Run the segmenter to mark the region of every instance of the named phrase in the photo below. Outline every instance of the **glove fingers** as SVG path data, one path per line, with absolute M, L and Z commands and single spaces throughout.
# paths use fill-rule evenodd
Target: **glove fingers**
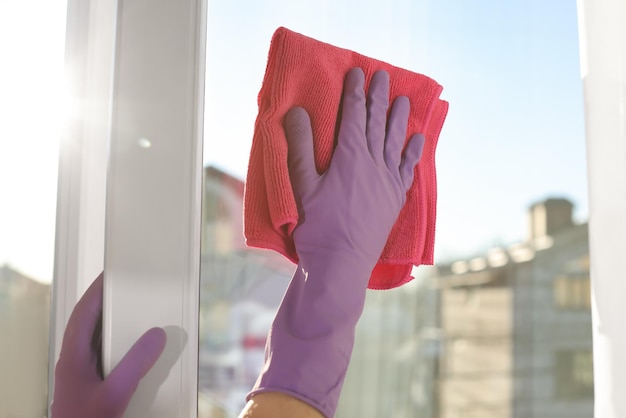
M 90 365 L 96 358 L 90 349 L 94 332 L 99 323 L 102 310 L 103 274 L 101 273 L 90 286 L 83 295 L 74 308 L 68 322 L 64 336 L 60 358 L 71 361 L 77 365 L 77 367 L 85 369 L 92 366 Z
M 301 107 L 295 107 L 290 109 L 285 117 L 284 126 L 288 144 L 288 163 L 290 178 L 294 191 L 306 192 L 311 187 L 311 183 L 315 181 L 319 176 L 316 169 L 314 154 L 313 137 L 310 119 L 305 109 Z
M 104 400 L 111 405 L 115 405 L 123 411 L 125 410 L 140 381 L 154 365 L 160 356 L 166 344 L 166 335 L 164 330 L 160 328 L 152 328 L 144 333 L 134 344 L 119 363 L 110 374 L 105 381 Z
M 410 188 L 413 182 L 415 167 L 421 158 L 425 141 L 424 135 L 418 133 L 413 135 L 409 141 L 405 149 L 400 166 L 400 173 L 403 185 L 406 191 Z
M 366 124 L 367 118 L 366 103 L 364 87 L 364 73 L 360 68 L 356 67 L 351 69 L 346 76 L 344 84 L 344 89 L 342 98 L 343 102 L 338 141 L 336 152 L 346 151 L 346 157 L 352 157 L 354 153 L 363 149 L 367 149 L 366 139 Z M 335 158 L 333 155 L 333 162 Z
M 395 99 L 389 116 L 389 120 L 387 134 L 385 141 L 385 161 L 389 169 L 396 173 L 400 163 L 402 154 L 402 150 L 406 137 L 407 127 L 410 109 L 410 103 L 408 97 L 404 96 L 400 96 Z
M 366 133 L 369 151 L 373 158 L 378 159 L 382 158 L 384 149 L 385 135 L 387 120 L 387 112 L 389 105 L 389 74 L 385 71 L 380 70 L 374 74 L 370 83 L 368 94 L 367 111 L 368 115 L 367 120 Z

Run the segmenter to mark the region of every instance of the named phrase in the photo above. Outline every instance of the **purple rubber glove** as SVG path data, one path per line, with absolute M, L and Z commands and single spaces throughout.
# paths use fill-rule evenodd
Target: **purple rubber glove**
M 399 97 L 395 100 L 387 121 L 389 102 L 389 75 L 382 71 L 375 73 L 371 81 L 367 102 L 364 90 L 364 74 L 360 68 L 350 70 L 345 80 L 341 120 L 338 141 L 329 169 L 322 176 L 317 173 L 314 162 L 313 139 L 309 117 L 303 108 L 292 108 L 285 117 L 285 129 L 289 144 L 289 166 L 291 181 L 299 208 L 300 222 L 293 234 L 296 248 L 300 261 L 272 325 L 268 338 L 265 365 L 249 397 L 262 392 L 283 392 L 310 404 L 327 417 L 334 415 L 353 347 L 355 327 L 363 309 L 368 281 L 406 198 L 406 193 L 413 182 L 414 168 L 421 156 L 424 140 L 421 134 L 413 135 L 403 154 L 410 105 L 407 97 Z
M 98 367 L 98 347 L 92 347 L 92 338 L 97 334 L 102 308 L 102 292 L 103 280 L 101 274 L 88 289 L 75 307 L 70 317 L 64 336 L 60 354 L 55 371 L 54 395 L 51 407 L 51 418 L 115 418 L 122 417 L 132 396 L 140 381 L 156 362 L 165 346 L 166 340 L 165 332 L 160 328 L 150 329 L 138 340 L 106 379 L 102 380 Z

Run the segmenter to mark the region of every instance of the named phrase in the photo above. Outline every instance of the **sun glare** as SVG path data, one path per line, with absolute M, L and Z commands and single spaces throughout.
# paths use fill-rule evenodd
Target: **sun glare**
M 64 90 L 63 61 L 66 2 L 61 0 L 37 0 L 33 2 L 11 2 L 0 5 L 0 48 L 3 52 L 3 65 L 0 81 L 0 118 L 0 188 L 3 202 L 0 217 L 0 265 L 6 264 L 25 275 L 39 281 L 48 282 L 52 279 L 59 142 L 69 109 L 67 96 Z

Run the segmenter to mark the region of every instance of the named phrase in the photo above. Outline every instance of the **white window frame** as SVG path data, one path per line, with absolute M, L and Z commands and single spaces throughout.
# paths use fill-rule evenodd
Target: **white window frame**
M 595 399 L 595 416 L 614 418 L 626 416 L 626 402 L 621 394 L 625 385 L 621 382 L 626 374 L 626 334 L 622 319 L 626 314 L 624 300 L 626 282 L 623 278 L 623 255 L 626 244 L 626 118 L 625 111 L 626 93 L 626 2 L 622 0 L 578 0 L 581 53 L 581 66 L 585 92 L 588 157 L 590 215 L 589 219 L 593 313 Z M 69 127 L 61 148 L 59 175 L 57 215 L 57 228 L 50 355 L 52 366 L 56 362 L 65 325 L 75 303 L 84 290 L 103 268 L 106 155 L 109 143 L 115 48 L 116 0 L 68 0 L 66 58 L 72 94 L 77 103 L 76 116 Z
M 106 266 L 103 321 L 103 357 L 105 372 L 111 369 L 141 333 L 151 326 L 163 326 L 168 334 L 168 343 L 158 363 L 143 380 L 127 411 L 127 418 L 145 416 L 146 411 L 155 418 L 175 416 L 193 417 L 197 414 L 197 349 L 199 285 L 203 118 L 206 27 L 206 0 L 73 0 L 69 0 L 67 13 L 66 64 L 69 92 L 74 105 L 74 115 L 63 138 L 60 153 L 55 264 L 51 321 L 49 394 L 53 393 L 53 369 L 59 355 L 64 330 L 74 305 L 88 286 Z M 138 236 L 120 225 L 150 211 L 150 205 L 161 208 L 159 220 L 174 227 L 179 252 L 175 255 L 163 250 L 173 240 L 163 232 L 155 237 Z M 163 171 L 164 166 L 174 184 L 189 184 L 181 204 L 172 201 L 170 193 L 178 187 L 168 188 L 150 179 Z M 134 184 L 140 192 L 151 189 L 152 193 L 127 193 L 123 179 L 142 177 L 141 184 Z M 149 276 L 152 292 L 144 292 L 145 284 L 124 279 Z M 159 273 L 152 270 L 155 249 L 161 255 Z M 130 209 L 114 211 L 122 199 Z M 149 102 L 158 105 L 158 111 L 144 104 Z M 154 142 L 153 149 L 147 150 L 148 138 Z M 164 270 L 180 274 L 159 275 Z M 130 114 L 132 122 L 123 122 Z
M 581 73 L 584 85 L 589 191 L 589 237 L 592 297 L 593 346 L 595 392 L 594 399 L 595 404 L 594 413 L 596 417 L 617 418 L 626 416 L 626 399 L 623 395 L 626 382 L 626 330 L 623 319 L 626 314 L 624 299 L 626 288 L 623 263 L 626 246 L 626 52 L 626 0 L 578 0 L 578 7 L 581 65 Z
M 55 254 L 52 295 L 52 304 L 50 336 L 50 394 L 52 394 L 53 368 L 59 355 L 64 329 L 74 306 L 85 290 L 104 268 L 104 233 L 107 154 L 110 134 L 110 121 L 115 45 L 116 0 L 68 0 L 66 25 L 65 62 L 67 86 L 72 106 L 72 113 L 61 142 L 59 162 Z

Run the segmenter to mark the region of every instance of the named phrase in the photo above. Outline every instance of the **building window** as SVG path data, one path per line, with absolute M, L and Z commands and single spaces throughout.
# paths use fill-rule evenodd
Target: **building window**
M 560 309 L 573 310 L 591 310 L 591 293 L 590 280 L 588 275 L 581 276 L 563 275 L 556 278 L 554 282 L 554 298 L 556 306 Z
M 574 399 L 589 398 L 593 397 L 594 392 L 593 375 L 593 359 L 591 350 L 577 350 L 575 351 L 557 351 L 555 361 L 555 392 L 556 398 L 563 399 Z

